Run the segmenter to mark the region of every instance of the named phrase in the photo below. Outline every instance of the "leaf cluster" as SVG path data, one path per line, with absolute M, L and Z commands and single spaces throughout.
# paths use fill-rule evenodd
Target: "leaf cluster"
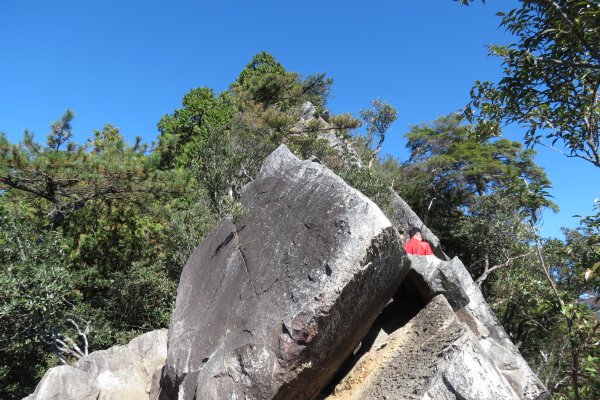
M 521 0 L 521 6 L 506 13 L 497 13 L 501 18 L 500 25 L 516 38 L 516 42 L 508 45 L 494 45 L 489 48 L 490 55 L 500 57 L 503 62 L 503 78 L 497 83 L 477 81 L 471 92 L 472 100 L 464 112 L 471 121 L 477 120 L 484 130 L 497 130 L 500 123 L 517 123 L 525 128 L 525 142 L 529 145 L 541 144 L 553 147 L 558 143 L 566 149 L 566 155 L 581 158 L 600 168 L 599 104 L 600 68 L 600 5 L 599 1 L 555 0 Z

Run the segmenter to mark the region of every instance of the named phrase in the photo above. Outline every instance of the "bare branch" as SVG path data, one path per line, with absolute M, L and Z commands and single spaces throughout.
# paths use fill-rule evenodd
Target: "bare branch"
M 81 337 L 84 342 L 84 351 L 82 352 L 82 356 L 88 355 L 88 347 L 89 345 L 87 335 L 89 332 L 89 328 L 90 322 L 88 321 L 82 321 L 86 323 L 84 331 L 81 331 L 81 330 L 76 322 L 72 319 L 67 319 L 66 321 L 71 323 L 76 328 L 77 332 L 77 334 Z M 79 349 L 78 346 L 77 349 Z
M 480 288 L 485 281 L 488 277 L 490 273 L 500 268 L 508 267 L 514 260 L 528 256 L 530 253 L 528 250 L 528 252 L 512 257 L 507 257 L 504 263 L 499 264 L 489 267 L 488 263 L 485 264 L 485 269 L 481 276 L 475 281 Z
M 547 62 L 556 64 L 581 68 L 597 69 L 600 70 L 600 65 L 584 62 L 570 61 L 566 61 L 558 59 L 541 57 L 536 57 L 535 59 L 540 62 Z
M 537 256 L 543 271 L 550 285 L 555 296 L 562 308 L 565 304 L 559 293 L 555 283 L 551 276 L 547 267 L 545 261 L 542 251 L 542 247 L 538 236 L 536 233 L 535 238 L 535 245 Z

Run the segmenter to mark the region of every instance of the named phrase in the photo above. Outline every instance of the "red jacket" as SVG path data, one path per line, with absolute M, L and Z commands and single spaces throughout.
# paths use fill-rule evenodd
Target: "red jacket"
M 404 246 L 404 248 L 408 254 L 421 255 L 433 255 L 432 249 L 429 244 L 425 241 L 420 241 L 412 237 Z

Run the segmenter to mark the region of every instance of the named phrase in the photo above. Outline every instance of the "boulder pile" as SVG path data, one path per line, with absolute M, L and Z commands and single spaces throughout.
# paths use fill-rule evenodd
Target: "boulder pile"
M 299 160 L 283 145 L 266 159 L 258 177 L 244 188 L 241 200 L 244 210 L 240 218 L 224 220 L 194 251 L 183 271 L 179 285 L 176 306 L 168 334 L 166 357 L 158 360 L 150 346 L 132 346 L 148 354 L 133 357 L 122 347 L 94 353 L 74 367 L 59 367 L 48 372 L 28 400 L 65 399 L 249 399 L 549 399 L 548 391 L 533 373 L 491 311 L 459 259 L 448 260 L 434 234 L 428 230 L 400 197 L 393 193 L 394 212 L 389 218 L 371 201 L 318 162 Z M 397 230 L 418 225 L 437 256 L 410 256 L 405 253 Z M 117 371 L 146 371 L 131 380 Z M 129 384 L 141 397 L 118 392 Z M 104 382 L 119 382 L 109 391 Z

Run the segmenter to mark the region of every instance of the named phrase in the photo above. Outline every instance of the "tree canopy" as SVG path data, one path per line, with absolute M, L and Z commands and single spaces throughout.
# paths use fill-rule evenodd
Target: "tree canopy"
M 469 119 L 478 121 L 481 128 L 488 133 L 498 129 L 498 123 L 515 123 L 525 128 L 525 143 L 529 145 L 543 145 L 555 148 L 570 157 L 581 158 L 600 168 L 599 92 L 600 80 L 600 3 L 596 0 L 585 1 L 571 0 L 523 0 L 520 7 L 498 14 L 501 18 L 500 26 L 515 37 L 516 42 L 506 45 L 493 45 L 489 47 L 489 54 L 503 60 L 503 76 L 497 84 L 488 81 L 477 82 L 471 92 L 472 100 L 465 111 Z

